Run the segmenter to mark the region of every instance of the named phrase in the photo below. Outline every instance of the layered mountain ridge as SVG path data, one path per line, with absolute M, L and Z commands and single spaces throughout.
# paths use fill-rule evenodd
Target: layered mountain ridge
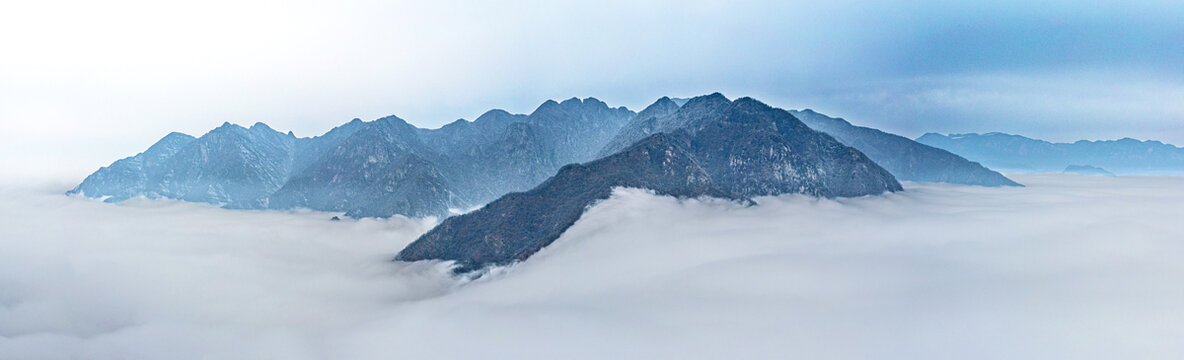
M 354 119 L 319 136 L 305 138 L 279 132 L 260 122 L 248 128 L 227 123 L 199 137 L 170 133 L 143 153 L 116 162 L 93 173 L 70 192 L 114 202 L 137 197 L 178 199 L 240 209 L 286 209 L 303 208 L 344 213 L 352 217 L 384 217 L 394 215 L 447 217 L 487 203 L 507 193 L 532 189 L 552 176 L 564 165 L 589 161 L 613 155 L 654 134 L 680 132 L 700 141 L 728 132 L 737 121 L 725 121 L 724 115 L 737 119 L 754 116 L 795 119 L 763 122 L 800 132 L 813 128 L 856 150 L 899 179 L 994 186 L 1015 184 L 1001 175 L 950 153 L 873 129 L 860 127 L 807 110 L 781 113 L 762 110 L 751 114 L 727 113 L 739 103 L 761 102 L 747 98 L 732 101 L 718 93 L 693 98 L 675 99 L 664 97 L 637 113 L 591 98 L 544 102 L 529 114 L 513 114 L 496 108 L 470 121 L 461 119 L 436 129 L 420 129 L 393 115 L 371 121 Z M 819 186 L 790 191 L 778 176 L 818 176 L 830 175 L 791 161 L 767 167 L 748 163 L 728 154 L 737 151 L 753 151 L 754 138 L 716 138 L 717 148 L 694 155 L 697 164 L 717 176 L 719 190 L 740 194 L 776 194 L 795 191 L 816 196 L 848 196 L 826 188 L 845 189 L 844 179 L 834 178 Z M 790 153 L 807 144 L 787 143 L 782 146 Z M 734 169 L 732 178 L 722 177 L 726 169 Z

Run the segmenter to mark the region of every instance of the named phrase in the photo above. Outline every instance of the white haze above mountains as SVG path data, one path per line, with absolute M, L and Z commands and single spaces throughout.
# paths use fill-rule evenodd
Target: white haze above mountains
M 611 104 L 638 109 L 661 96 L 690 96 L 718 91 L 734 96 L 751 96 L 784 108 L 809 108 L 912 138 L 927 132 L 955 133 L 1000 131 L 1056 141 L 1134 137 L 1184 145 L 1184 79 L 1183 2 L 1163 0 L 1125 1 L 950 1 L 662 0 L 548 1 L 544 0 L 474 1 L 341 0 L 337 1 L 213 0 L 198 3 L 137 0 L 85 1 L 81 0 L 13 1 L 0 3 L 0 119 L 0 175 L 43 173 L 81 177 L 113 159 L 135 153 L 170 131 L 198 134 L 225 121 L 247 125 L 261 121 L 304 137 L 323 132 L 354 117 L 370 120 L 395 113 L 419 126 L 434 127 L 496 107 L 524 113 L 546 99 L 595 96 Z
M 796 196 L 759 199 L 760 206 L 746 207 L 723 201 L 680 201 L 626 188 L 592 209 L 552 246 L 507 271 L 465 285 L 448 278 L 442 264 L 389 262 L 391 256 L 432 224 L 395 216 L 388 220 L 328 221 L 328 214 L 234 211 L 178 202 L 136 200 L 116 205 L 60 196 L 62 189 L 4 186 L 0 196 L 0 355 L 20 359 L 373 358 L 792 358 L 1172 359 L 1184 351 L 1176 335 L 1184 330 L 1184 229 L 1177 222 L 1184 209 L 1184 178 L 1019 175 L 1023 189 L 907 184 L 904 193 L 828 201 Z

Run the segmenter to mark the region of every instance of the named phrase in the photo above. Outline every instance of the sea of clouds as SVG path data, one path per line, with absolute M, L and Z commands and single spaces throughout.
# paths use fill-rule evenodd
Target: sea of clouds
M 1070 175 L 1015 175 L 1027 188 L 996 188 L 906 183 L 906 191 L 884 196 L 831 200 L 792 196 L 759 199 L 758 207 L 713 200 L 679 200 L 625 188 L 593 208 L 561 238 L 528 261 L 471 281 L 449 277 L 445 263 L 391 263 L 392 255 L 432 226 L 432 221 L 401 218 L 331 221 L 329 213 L 236 211 L 171 201 L 136 200 L 116 205 L 65 196 L 55 187 L 4 186 L 0 191 L 0 359 L 258 359 L 503 358 L 547 359 L 604 358 L 1015 359 L 1177 359 L 1184 351 L 1184 179 L 1180 177 L 1094 177 Z

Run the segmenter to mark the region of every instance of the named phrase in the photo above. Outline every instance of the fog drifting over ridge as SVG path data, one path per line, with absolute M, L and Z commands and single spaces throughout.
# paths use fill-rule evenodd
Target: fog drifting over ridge
M 907 183 L 904 193 L 833 201 L 790 196 L 759 199 L 760 206 L 746 207 L 723 201 L 676 200 L 626 188 L 593 208 L 550 247 L 505 272 L 463 285 L 446 276 L 440 264 L 388 262 L 391 256 L 431 224 L 403 218 L 332 222 L 328 214 L 235 211 L 170 201 L 136 201 L 115 205 L 62 196 L 56 191 L 8 187 L 0 195 L 0 353 L 20 358 L 350 358 L 735 358 L 1177 358 L 1184 350 L 1175 337 L 1184 330 L 1184 229 L 1177 220 L 1184 211 L 1184 177 L 1094 177 L 1067 175 L 1018 175 L 1025 188 L 991 188 Z

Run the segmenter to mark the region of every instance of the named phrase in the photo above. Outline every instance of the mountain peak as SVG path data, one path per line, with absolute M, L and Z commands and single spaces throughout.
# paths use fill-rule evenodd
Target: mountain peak
M 163 149 L 170 154 L 174 152 L 176 149 L 197 139 L 190 135 L 178 132 L 171 132 L 159 140 L 144 152 L 152 154 L 160 152 Z
M 537 113 L 556 110 L 559 108 L 560 104 L 554 100 L 548 99 L 538 106 L 532 113 L 532 115 Z
M 711 94 L 699 96 L 692 98 L 681 106 L 687 108 L 702 107 L 711 107 L 732 102 L 719 92 L 716 92 Z
M 514 115 L 502 109 L 492 109 L 487 111 L 475 119 L 473 123 L 480 122 L 492 121 L 495 119 L 500 119 L 512 117 Z
M 750 97 L 743 97 L 735 100 L 733 104 L 737 106 L 758 108 L 760 109 L 771 108 L 770 106 L 760 101 Z
M 574 106 L 583 104 L 583 101 L 581 100 L 577 97 L 572 97 L 560 103 L 560 105 L 562 105 L 566 107 Z
M 679 106 L 668 97 L 662 97 L 636 114 L 632 124 L 627 125 L 627 127 L 644 127 L 648 126 L 659 118 L 662 118 L 671 115 L 679 110 Z M 615 148 L 622 148 L 628 144 L 617 144 Z M 637 129 L 630 129 L 629 131 L 637 131 Z
M 250 129 L 253 130 L 265 130 L 276 131 L 266 124 L 262 122 L 257 122 L 251 126 Z
M 213 134 L 229 132 L 242 132 L 247 130 L 247 129 L 239 125 L 228 122 L 224 122 L 222 125 L 208 132 L 207 134 Z
M 661 113 L 656 115 L 664 115 L 678 110 L 679 105 L 669 98 L 670 97 L 663 96 L 650 105 L 643 109 L 639 114 L 639 116 L 643 114 L 650 114 L 656 112 Z
M 389 115 L 375 120 L 376 123 L 382 123 L 394 125 L 410 125 L 406 121 L 395 115 Z
M 196 138 L 190 135 L 179 132 L 171 132 L 161 139 L 162 141 L 168 139 L 193 139 Z

